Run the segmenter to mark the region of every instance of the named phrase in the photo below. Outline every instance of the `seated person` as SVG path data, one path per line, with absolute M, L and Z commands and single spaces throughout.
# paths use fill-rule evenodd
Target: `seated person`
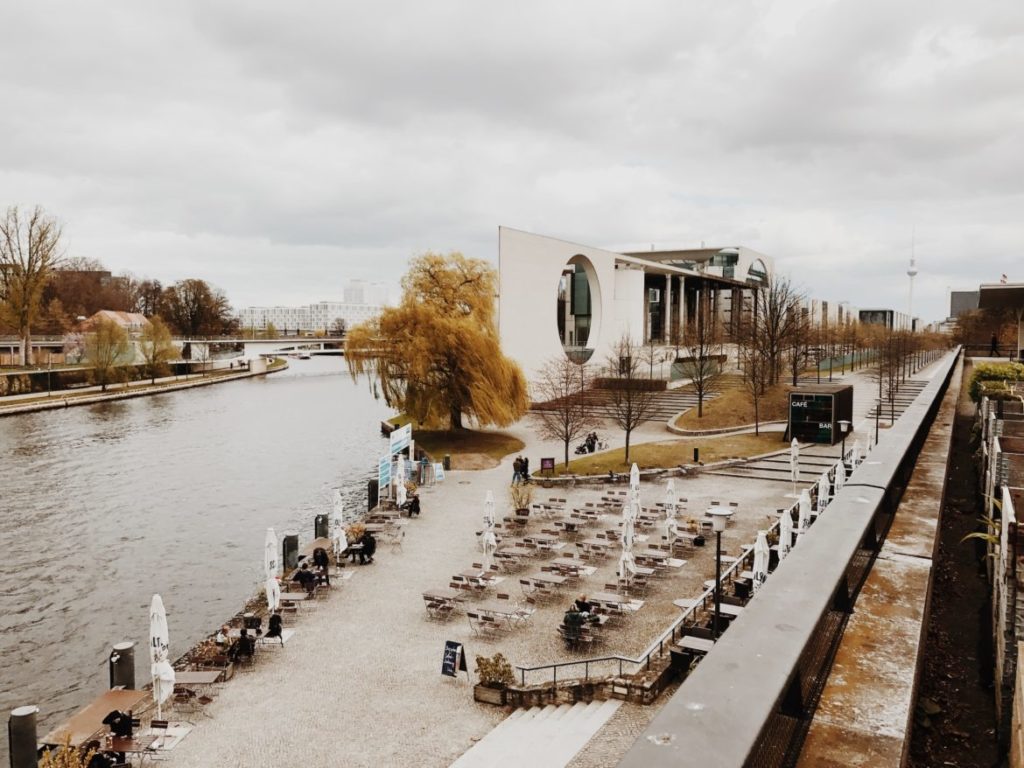
M 410 518 L 414 515 L 418 516 L 420 513 L 420 501 L 418 495 L 414 494 L 405 506 Z
M 293 576 L 292 580 L 300 583 L 309 594 L 315 589 L 316 577 L 310 569 L 307 563 L 303 563 Z
M 228 625 L 223 625 L 218 631 L 215 637 L 215 642 L 217 645 L 226 646 L 230 644 L 229 631 L 230 629 Z
M 275 612 L 270 617 L 268 623 L 268 630 L 264 638 L 280 638 L 283 646 L 283 626 L 281 614 Z
M 329 558 L 326 549 L 318 547 L 313 550 L 313 562 L 318 570 L 318 578 L 320 582 L 330 586 L 329 568 Z
M 564 635 L 567 642 L 571 643 L 578 639 L 586 622 L 586 618 L 577 608 L 574 602 L 565 613 L 563 619 Z
M 117 710 L 113 710 L 101 721 L 103 725 L 108 725 L 113 735 L 117 737 L 127 738 L 131 738 L 133 734 L 132 727 L 132 715 Z
M 582 595 L 574 601 L 574 606 L 576 610 L 587 617 L 593 613 L 594 606 L 587 601 L 586 595 Z
M 113 768 L 116 759 L 106 752 L 101 751 L 101 745 L 99 741 L 94 739 L 88 742 L 85 747 L 83 758 L 90 753 L 92 754 L 87 763 L 81 763 L 86 768 Z
M 249 635 L 248 630 L 243 628 L 240 635 L 231 652 L 231 657 L 233 661 L 237 661 L 243 658 L 252 658 L 255 652 L 255 638 Z
M 262 618 L 252 613 L 247 613 L 243 615 L 243 625 L 246 629 L 255 631 L 256 636 L 262 635 Z
M 367 530 L 363 535 L 360 541 L 363 546 L 359 552 L 360 560 L 360 564 L 364 564 L 367 562 L 373 563 L 373 557 L 376 547 L 376 541 L 371 531 Z

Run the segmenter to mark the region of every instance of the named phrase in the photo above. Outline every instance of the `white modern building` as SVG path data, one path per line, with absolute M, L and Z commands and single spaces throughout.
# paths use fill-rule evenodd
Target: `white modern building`
M 602 363 L 611 357 L 616 343 L 625 335 L 646 344 L 671 345 L 686 332 L 687 326 L 709 317 L 726 329 L 737 328 L 744 311 L 749 311 L 751 290 L 766 283 L 773 267 L 771 258 L 743 246 L 681 250 L 657 250 L 619 253 L 500 226 L 499 231 L 499 330 L 503 351 L 518 362 L 531 381 L 546 362 L 563 354 Z
M 673 347 L 697 324 L 704 321 L 718 323 L 723 341 L 728 342 L 752 311 L 754 291 L 768 283 L 774 269 L 772 258 L 744 246 L 709 248 L 614 252 L 500 226 L 498 255 L 499 269 L 498 325 L 503 351 L 518 362 L 532 382 L 546 362 L 563 355 L 604 365 L 611 359 L 616 343 L 625 335 L 648 346 Z M 847 302 L 830 302 L 808 299 L 800 306 L 805 317 L 815 327 L 858 323 L 861 314 Z

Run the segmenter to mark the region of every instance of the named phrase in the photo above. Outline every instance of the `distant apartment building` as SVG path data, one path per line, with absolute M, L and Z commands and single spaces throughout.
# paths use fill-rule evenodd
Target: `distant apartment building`
M 241 310 L 238 315 L 241 327 L 245 329 L 265 330 L 270 325 L 282 332 L 316 332 L 330 333 L 341 320 L 347 329 L 375 318 L 388 302 L 388 287 L 383 285 L 354 279 L 346 285 L 343 292 L 344 301 L 322 301 L 303 306 L 291 307 L 282 306 L 248 307 Z
M 871 308 L 859 310 L 860 322 L 864 324 L 874 324 L 881 325 L 887 329 L 902 330 L 912 330 L 912 320 L 908 314 L 890 309 Z

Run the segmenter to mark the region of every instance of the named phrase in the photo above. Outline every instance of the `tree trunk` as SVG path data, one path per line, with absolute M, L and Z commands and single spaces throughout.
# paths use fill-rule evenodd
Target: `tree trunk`
M 702 418 L 703 414 L 703 394 L 699 392 L 698 397 L 698 418 Z
M 450 411 L 450 428 L 453 430 L 460 430 L 464 429 L 462 421 L 462 415 L 461 408 L 457 405 L 452 405 Z
M 567 472 L 569 465 L 569 442 L 567 439 L 564 443 L 564 449 L 565 465 Z
M 631 429 L 627 429 L 625 432 L 625 463 L 628 465 L 629 461 L 630 441 Z
M 21 366 L 28 366 L 33 363 L 33 359 L 31 343 L 31 331 L 27 328 L 23 328 L 21 335 Z

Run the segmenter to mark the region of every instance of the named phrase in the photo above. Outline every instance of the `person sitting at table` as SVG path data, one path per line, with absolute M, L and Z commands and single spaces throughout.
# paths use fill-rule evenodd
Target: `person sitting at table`
M 283 624 L 281 615 L 275 611 L 270 617 L 268 621 L 268 631 L 264 637 L 265 639 L 276 638 L 280 639 L 282 645 L 284 644 L 283 635 Z
M 312 593 L 315 587 L 316 577 L 309 568 L 308 563 L 303 563 L 293 576 L 292 580 L 300 583 L 308 593 Z
M 318 547 L 313 550 L 313 559 L 314 565 L 318 568 L 319 572 L 318 579 L 330 587 L 329 566 L 329 560 L 326 548 Z
M 420 502 L 418 494 L 413 494 L 411 498 L 406 502 L 405 507 L 410 518 L 414 515 L 419 516 L 420 512 Z
M 575 609 L 586 617 L 593 613 L 593 605 L 587 599 L 586 595 L 580 595 L 574 602 Z
M 101 744 L 99 740 L 94 739 L 86 743 L 83 754 L 83 758 L 91 752 L 92 754 L 88 762 L 83 764 L 87 768 L 113 768 L 115 765 L 115 758 L 105 752 L 101 751 Z
M 255 651 L 255 638 L 249 635 L 248 630 L 244 628 L 240 630 L 240 636 L 235 644 L 232 648 L 230 656 L 233 661 L 239 661 L 243 658 L 251 659 L 254 655 Z
M 230 644 L 229 633 L 230 628 L 225 623 L 218 631 L 215 637 L 215 643 L 218 645 L 225 646 Z
M 362 548 L 359 552 L 360 560 L 360 564 L 365 564 L 366 562 L 373 563 L 373 557 L 376 547 L 376 541 L 371 531 L 367 530 L 363 535 L 360 540 Z

